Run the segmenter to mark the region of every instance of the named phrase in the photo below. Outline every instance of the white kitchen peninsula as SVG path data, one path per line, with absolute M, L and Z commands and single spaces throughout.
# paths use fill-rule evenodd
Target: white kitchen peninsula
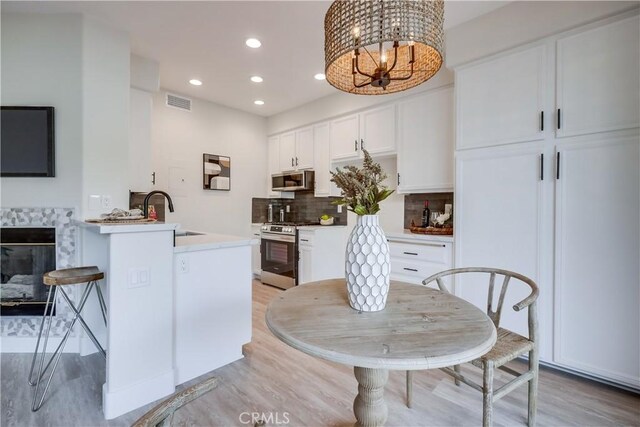
M 252 245 L 257 245 L 259 240 L 241 237 L 206 233 L 199 235 L 176 237 L 174 264 L 174 355 L 175 385 L 179 384 L 242 358 L 242 346 L 251 341 L 252 276 L 251 259 Z
M 96 299 L 89 300 L 85 309 L 87 321 L 107 351 L 105 383 L 103 387 L 103 411 L 106 419 L 111 419 L 172 393 L 175 389 L 173 366 L 173 309 L 172 275 L 173 271 L 173 233 L 179 224 L 157 223 L 153 224 L 117 225 L 91 224 L 79 222 L 82 232 L 82 265 L 95 265 L 106 274 L 102 284 L 107 303 L 107 327 L 105 331 Z M 81 339 L 81 352 L 86 353 L 94 351 L 89 340 Z
M 106 419 L 111 419 L 173 393 L 178 384 L 242 357 L 241 346 L 251 339 L 251 246 L 254 240 L 221 235 L 205 234 L 176 237 L 174 246 L 174 231 L 179 224 L 101 225 L 78 222 L 82 232 L 82 265 L 95 265 L 106 274 L 102 284 L 108 307 L 107 328 L 103 325 L 97 301 L 89 300 L 85 307 L 86 319 L 107 351 L 105 383 L 103 387 L 103 411 Z M 83 337 L 80 342 L 82 355 L 95 352 L 91 342 Z

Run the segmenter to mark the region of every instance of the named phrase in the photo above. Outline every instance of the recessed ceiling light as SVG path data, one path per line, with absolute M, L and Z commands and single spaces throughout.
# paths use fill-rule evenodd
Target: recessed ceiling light
M 192 79 L 188 82 L 192 85 L 197 86 L 201 86 L 203 84 L 202 81 L 201 81 L 197 79 Z
M 260 106 L 265 104 L 266 103 L 262 100 L 255 100 L 254 103 L 256 105 L 260 105 Z
M 326 78 L 325 74 L 321 73 L 318 73 L 314 75 L 314 78 L 317 80 L 325 80 Z
M 263 78 L 259 76 L 252 76 L 250 79 L 251 81 L 255 83 L 259 83 L 263 82 Z
M 261 46 L 261 42 L 257 39 L 253 38 L 250 38 L 245 41 L 246 45 L 251 48 L 258 48 Z

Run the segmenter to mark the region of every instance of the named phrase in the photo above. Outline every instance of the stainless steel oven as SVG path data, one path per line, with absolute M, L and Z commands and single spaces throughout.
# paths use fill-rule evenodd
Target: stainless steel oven
M 287 289 L 297 285 L 298 267 L 298 256 L 297 231 L 295 226 L 277 225 L 263 225 L 261 231 L 261 267 L 262 271 L 261 278 L 261 282 L 283 289 Z

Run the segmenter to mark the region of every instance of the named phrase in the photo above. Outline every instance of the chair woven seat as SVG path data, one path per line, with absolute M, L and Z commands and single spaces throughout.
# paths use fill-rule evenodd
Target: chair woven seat
M 482 368 L 485 361 L 492 361 L 495 367 L 499 367 L 512 360 L 532 350 L 535 344 L 528 339 L 507 329 L 497 328 L 497 340 L 493 348 L 487 353 L 481 357 L 470 362 L 477 367 Z

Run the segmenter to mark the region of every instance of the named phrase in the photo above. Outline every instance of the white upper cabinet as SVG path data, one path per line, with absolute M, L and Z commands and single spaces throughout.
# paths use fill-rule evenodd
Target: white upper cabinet
M 640 66 L 640 57 L 639 16 L 634 16 L 562 38 L 557 41 L 557 107 L 560 112 L 560 120 L 556 117 L 556 135 L 560 137 L 638 127 L 640 119 L 640 88 L 639 84 Z
M 453 95 L 453 88 L 446 88 L 427 92 L 398 103 L 398 192 L 402 193 L 440 191 L 453 191 L 454 150 Z
M 274 136 L 269 138 L 268 139 L 268 165 L 267 188 L 267 194 L 271 196 L 277 195 L 280 193 L 271 191 L 271 175 L 276 174 L 280 172 L 279 152 L 279 148 L 280 136 Z
M 332 160 L 346 160 L 358 158 L 360 154 L 359 147 L 359 116 L 356 114 L 332 120 L 330 124 L 330 136 L 331 156 Z
M 457 150 L 513 143 L 542 140 L 544 133 L 541 126 L 547 88 L 546 45 L 538 45 L 527 49 L 499 56 L 489 60 L 461 68 L 456 70 L 457 116 Z
M 330 133 L 331 149 L 331 160 L 336 161 L 356 160 L 362 157 L 362 148 L 366 149 L 373 156 L 396 154 L 396 106 L 393 104 L 371 109 L 357 114 L 339 118 L 332 121 Z
M 396 137 L 395 132 L 396 116 L 396 106 L 393 104 L 378 108 L 373 109 L 360 113 L 360 117 L 359 150 L 366 149 L 372 156 L 377 155 L 394 154 L 396 151 Z
M 302 169 L 309 169 L 313 167 L 313 127 L 308 127 L 281 135 L 279 145 L 279 159 L 280 171 L 284 172 Z
M 295 156 L 295 163 L 296 169 L 310 169 L 314 167 L 314 131 L 313 127 L 309 127 L 296 131 Z
M 315 172 L 315 197 L 329 196 L 330 192 L 330 141 L 329 123 L 323 123 L 313 127 L 314 157 L 313 155 L 314 164 L 313 168 Z
M 280 171 L 290 171 L 296 169 L 295 164 L 295 155 L 296 137 L 295 132 L 290 132 L 284 134 L 280 136 L 279 149 L 279 159 Z

